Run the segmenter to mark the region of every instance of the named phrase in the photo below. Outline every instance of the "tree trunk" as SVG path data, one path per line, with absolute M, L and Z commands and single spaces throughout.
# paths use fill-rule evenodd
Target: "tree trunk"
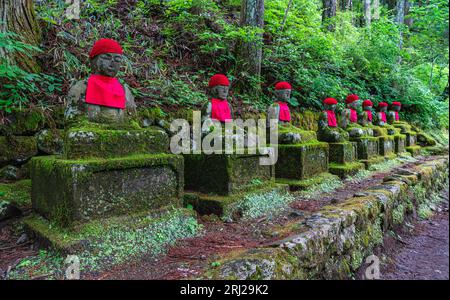
M 353 6 L 353 1 L 351 0 L 341 0 L 341 9 L 344 10 L 352 10 Z
M 409 13 L 411 6 L 411 2 L 407 0 L 405 0 L 405 2 L 404 15 L 407 16 Z M 405 18 L 404 22 L 408 27 L 412 27 L 413 23 L 413 19 L 409 17 L 407 17 Z
M 336 16 L 337 4 L 337 0 L 323 0 L 323 5 L 322 22 L 325 23 L 331 18 L 335 16 Z M 327 28 L 331 31 L 335 29 L 334 28 L 333 24 L 328 24 Z
M 34 46 L 39 46 L 41 38 L 41 33 L 35 14 L 33 4 L 33 0 L 0 0 L 0 32 L 10 31 L 20 35 L 21 41 Z M 28 71 L 35 72 L 39 70 L 39 67 L 35 59 L 20 53 L 15 53 L 14 57 L 8 56 L 8 53 L 0 53 L 0 55 L 7 57 L 14 63 L 14 62 L 23 69 Z
M 404 22 L 405 1 L 406 0 L 398 0 L 396 8 L 397 12 L 395 20 L 399 25 L 402 25 Z M 400 31 L 399 48 L 402 49 L 403 45 L 403 33 L 402 28 Z M 399 57 L 399 61 L 401 61 L 401 57 Z
M 262 46 L 263 38 L 262 34 L 259 34 L 257 41 L 253 42 L 245 43 L 241 44 L 240 55 L 243 63 L 242 70 L 247 72 L 251 75 L 255 75 L 259 76 L 261 73 L 262 51 Z M 241 5 L 240 26 L 250 26 L 257 27 L 262 29 L 264 24 L 264 0 L 243 0 Z
M 371 0 L 364 0 L 364 21 L 366 26 L 370 27 L 371 23 Z
M 282 30 L 283 32 L 284 28 L 288 14 L 292 4 L 293 0 L 289 0 L 287 8 L 286 8 L 284 16 L 280 30 L 281 32 Z
M 375 20 L 379 20 L 380 18 L 380 0 L 373 0 L 373 15 L 372 19 Z

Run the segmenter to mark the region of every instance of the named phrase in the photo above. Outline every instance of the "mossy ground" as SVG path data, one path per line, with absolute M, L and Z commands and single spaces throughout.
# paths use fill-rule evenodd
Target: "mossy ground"
M 0 183 L 0 201 L 6 201 L 13 204 L 19 208 L 31 208 L 31 180 L 26 179 L 12 183 L 6 184 L 8 183 Z
M 30 217 L 24 222 L 30 227 L 52 240 L 53 244 L 58 249 L 41 250 L 38 256 L 28 258 L 21 261 L 18 265 L 9 275 L 9 279 L 25 279 L 47 273 L 47 278 L 64 279 L 66 254 L 60 246 L 74 245 L 78 240 L 83 246 L 74 248 L 73 255 L 77 255 L 80 261 L 80 272 L 101 271 L 131 259 L 136 259 L 144 255 L 154 256 L 163 253 L 168 246 L 174 244 L 178 239 L 196 236 L 201 232 L 202 226 L 197 223 L 192 211 L 183 209 L 174 209 L 151 215 L 142 214 L 93 222 L 84 224 L 75 231 L 68 231 L 48 222 L 40 217 L 34 216 Z

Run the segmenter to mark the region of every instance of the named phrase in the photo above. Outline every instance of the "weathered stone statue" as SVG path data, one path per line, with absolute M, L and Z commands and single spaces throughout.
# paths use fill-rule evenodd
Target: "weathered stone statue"
M 373 119 L 372 108 L 373 110 L 373 104 L 371 100 L 368 99 L 363 101 L 362 106 L 363 110 L 358 119 L 358 123 L 363 126 L 368 126 L 372 125 Z
M 378 105 L 378 111 L 377 116 L 376 125 L 381 126 L 385 126 L 387 123 L 387 118 L 386 114 L 388 105 L 386 102 L 380 102 Z
M 110 39 L 100 39 L 94 45 L 89 55 L 91 65 L 92 73 L 87 80 L 78 81 L 69 90 L 65 115 L 66 119 L 71 119 L 79 115 L 86 115 L 90 121 L 99 122 L 122 122 L 126 113 L 131 113 L 135 112 L 136 106 L 131 91 L 126 85 L 122 85 L 116 77 L 120 69 L 123 60 L 122 56 L 123 52 L 119 43 Z
M 291 125 L 291 117 L 290 110 L 288 105 L 288 101 L 291 96 L 292 86 L 287 82 L 278 82 L 275 86 L 275 100 L 273 104 L 268 108 L 267 113 L 267 121 L 269 126 L 269 120 L 277 120 L 279 128 L 279 143 L 284 144 L 294 144 L 298 143 L 302 140 L 301 135 L 297 128 Z
M 352 94 L 347 96 L 346 101 L 346 109 L 343 110 L 341 114 L 341 126 L 342 128 L 346 128 L 351 124 L 357 124 L 358 120 L 358 117 L 357 110 L 359 106 L 359 96 L 355 94 Z
M 388 113 L 387 115 L 387 119 L 389 124 L 400 121 L 399 114 L 399 112 L 401 108 L 401 103 L 399 102 L 394 101 L 391 105 L 391 109 Z
M 371 128 L 364 127 L 360 125 L 360 119 L 364 119 L 364 115 L 363 115 L 361 110 L 359 96 L 354 94 L 350 94 L 346 99 L 346 104 L 347 108 L 342 111 L 341 118 L 341 127 L 347 130 L 349 134 L 350 138 L 359 138 L 365 136 L 374 136 Z
M 323 103 L 324 103 L 324 110 L 320 116 L 318 123 L 318 136 L 319 140 L 329 142 L 342 142 L 348 140 L 349 134 L 344 130 L 338 127 L 337 120 L 335 112 L 337 104 L 337 100 L 333 98 L 326 98 Z
M 204 120 L 211 119 L 222 123 L 229 122 L 233 119 L 233 111 L 231 106 L 228 102 L 227 99 L 229 92 L 229 88 L 230 84 L 229 80 L 226 75 L 220 74 L 216 74 L 210 78 L 208 86 L 209 88 L 209 94 L 211 98 L 206 107 L 203 118 Z

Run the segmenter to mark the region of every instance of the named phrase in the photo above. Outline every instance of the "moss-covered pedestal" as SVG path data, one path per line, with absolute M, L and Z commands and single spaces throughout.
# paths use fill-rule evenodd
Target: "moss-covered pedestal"
M 365 165 L 357 160 L 358 146 L 356 142 L 352 142 L 346 141 L 347 142 L 335 143 L 329 143 L 329 172 L 342 178 L 354 175 L 359 171 L 365 168 Z
M 412 126 L 406 122 L 402 121 L 394 121 L 392 125 L 396 128 L 400 129 L 400 133 L 406 136 L 406 145 L 405 150 L 409 152 L 412 156 L 416 156 L 420 155 L 421 151 L 421 146 L 417 145 L 417 132 L 413 131 Z
M 318 141 L 315 131 L 305 131 L 290 125 L 288 126 L 279 126 L 279 134 L 282 135 L 288 132 L 297 134 L 301 137 L 297 143 L 286 144 L 282 143 L 282 138 L 278 145 L 278 159 L 275 168 L 275 172 L 276 182 L 289 185 L 291 191 L 303 190 L 313 185 L 320 184 L 324 179 L 328 179 L 333 176 L 328 173 L 328 164 L 329 148 L 328 143 Z
M 228 214 L 233 204 L 252 194 L 259 194 L 271 192 L 277 189 L 287 191 L 287 185 L 279 185 L 275 183 L 275 169 L 273 165 L 260 165 L 260 159 L 262 154 L 245 154 L 184 154 L 185 167 L 184 172 L 186 194 L 184 199 L 186 205 L 191 205 L 201 214 L 214 214 L 222 217 Z
M 35 157 L 31 160 L 32 198 L 33 210 L 40 222 L 32 218 L 27 223 L 29 228 L 48 244 L 58 248 L 60 236 L 53 229 L 51 234 L 46 237 L 43 222 L 49 226 L 64 229 L 57 232 L 71 231 L 71 235 L 76 235 L 80 225 L 109 218 L 139 213 L 143 214 L 162 209 L 181 206 L 184 183 L 183 165 L 183 156 L 168 154 L 168 137 L 165 132 L 156 128 L 140 129 L 134 126 L 113 126 L 86 122 L 67 130 L 65 138 L 64 154 L 57 156 Z M 40 228 L 33 228 L 38 223 Z

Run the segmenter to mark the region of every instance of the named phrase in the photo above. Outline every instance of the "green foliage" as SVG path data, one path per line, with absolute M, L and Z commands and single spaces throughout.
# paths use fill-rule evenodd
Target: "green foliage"
M 49 94 L 61 91 L 59 80 L 55 77 L 42 73 L 39 74 L 27 72 L 12 62 L 12 60 L 2 56 L 0 60 L 0 111 L 10 112 L 15 108 L 20 108 L 29 104 L 33 98 L 35 99 L 44 94 Z M 38 48 L 20 41 L 20 36 L 12 32 L 0 32 L 0 51 L 7 53 L 10 58 L 17 53 L 23 54 L 30 59 L 33 52 L 40 52 Z
M 352 11 L 340 11 L 328 21 L 335 29 L 328 32 L 326 24 L 322 24 L 322 1 L 294 0 L 284 22 L 285 13 L 289 0 L 265 0 L 265 25 L 263 31 L 253 27 L 240 27 L 239 22 L 240 1 L 188 0 L 138 0 L 128 5 L 116 0 L 101 1 L 91 0 L 82 1 L 80 20 L 69 20 L 63 17 L 67 5 L 63 1 L 45 0 L 37 7 L 39 17 L 48 23 L 48 32 L 56 32 L 56 39 L 53 48 L 55 67 L 66 81 L 86 77 L 89 72 L 86 55 L 94 41 L 102 36 L 119 39 L 126 54 L 126 65 L 121 73 L 138 99 L 149 105 L 200 107 L 206 100 L 205 91 L 209 76 L 217 72 L 226 73 L 232 81 L 231 103 L 250 109 L 264 109 L 272 100 L 272 88 L 275 81 L 286 80 L 294 85 L 292 105 L 301 110 L 307 109 L 321 110 L 324 97 L 334 97 L 340 100 L 340 108 L 345 96 L 350 93 L 356 93 L 375 102 L 400 100 L 403 104 L 401 118 L 429 128 L 448 128 L 448 2 L 444 0 L 431 0 L 419 6 L 413 1 L 409 17 L 414 19 L 412 26 L 399 26 L 395 21 L 395 10 L 389 10 L 383 3 L 380 20 L 373 21 L 370 28 L 361 26 L 362 4 L 356 1 Z M 264 33 L 262 76 L 240 73 L 238 68 L 243 62 L 238 59 L 237 50 L 242 42 L 256 42 L 260 33 Z M 248 92 L 262 85 L 263 94 Z

